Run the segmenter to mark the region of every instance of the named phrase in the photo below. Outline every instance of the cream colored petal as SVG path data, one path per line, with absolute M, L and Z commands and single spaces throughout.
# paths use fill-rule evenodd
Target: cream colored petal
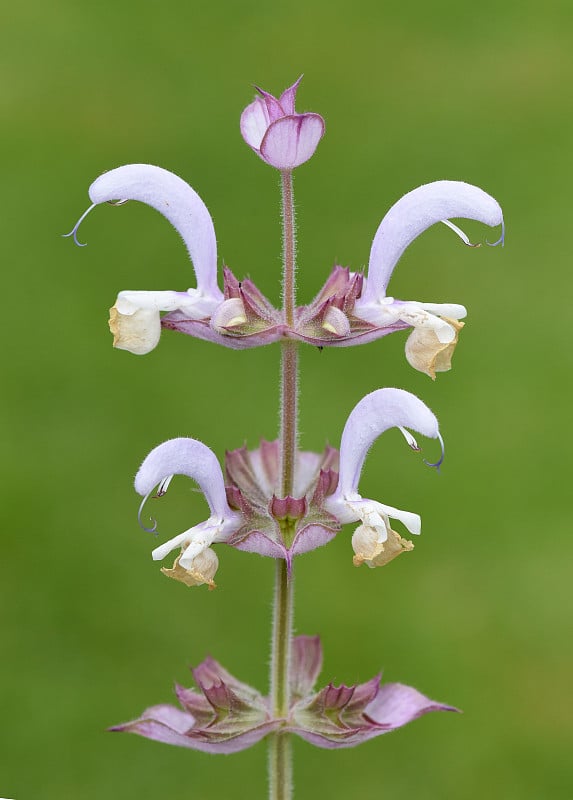
M 446 317 L 442 318 L 455 330 L 455 337 L 451 342 L 447 343 L 440 342 L 435 332 L 430 328 L 414 328 L 407 340 L 405 349 L 406 357 L 412 367 L 428 375 L 435 381 L 436 372 L 448 371 L 451 367 L 451 360 L 458 341 L 458 334 L 465 323 Z
M 160 312 L 154 309 L 140 309 L 128 315 L 120 313 L 115 305 L 110 310 L 109 328 L 114 337 L 113 346 L 140 355 L 146 354 L 153 350 L 159 342 L 161 331 Z
M 195 586 L 207 584 L 210 590 L 216 588 L 213 578 L 218 568 L 218 560 L 217 556 L 213 550 L 208 548 L 201 552 L 194 560 L 190 569 L 185 569 L 179 564 L 181 555 L 176 559 L 171 569 L 162 567 L 161 572 L 168 577 L 183 583 L 188 586 Z
M 372 568 L 385 565 L 403 552 L 412 550 L 414 546 L 412 542 L 404 539 L 397 533 L 391 529 L 388 530 L 388 537 L 385 542 L 380 543 L 375 529 L 362 525 L 356 529 L 352 539 L 352 544 L 355 554 L 353 562 L 356 567 L 365 563 Z

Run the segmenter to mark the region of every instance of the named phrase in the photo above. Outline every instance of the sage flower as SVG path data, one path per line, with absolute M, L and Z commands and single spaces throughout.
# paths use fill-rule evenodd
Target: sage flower
M 218 564 L 209 547 L 215 542 L 226 541 L 232 531 L 240 526 L 240 515 L 231 510 L 227 503 L 223 476 L 218 460 L 211 450 L 199 441 L 187 438 L 176 438 L 163 443 L 154 449 L 143 462 L 135 478 L 135 490 L 145 498 L 139 510 L 157 486 L 156 498 L 165 494 L 174 475 L 184 475 L 196 481 L 206 498 L 211 514 L 206 521 L 192 527 L 154 549 L 152 556 L 154 560 L 161 560 L 179 546 L 182 552 L 176 560 L 172 570 L 166 570 L 167 575 L 190 585 L 211 584 Z
M 122 204 L 129 200 L 138 200 L 158 210 L 173 226 L 182 237 L 194 266 L 198 286 L 183 292 L 171 291 L 121 291 L 110 313 L 110 327 L 114 336 L 114 346 L 141 355 L 149 352 L 158 345 L 161 329 L 160 312 L 179 310 L 189 319 L 198 320 L 208 318 L 225 299 L 217 283 L 217 253 L 215 233 L 211 217 L 203 201 L 187 183 L 172 173 L 159 167 L 145 164 L 129 164 L 104 173 L 90 185 L 89 194 L 92 204 L 70 233 L 77 242 L 76 234 L 80 223 L 95 206 L 103 203 Z
M 411 428 L 427 437 L 441 439 L 437 419 L 424 403 L 412 394 L 400 389 L 384 388 L 367 395 L 357 404 L 349 416 L 343 431 L 340 450 L 340 468 L 336 490 L 324 500 L 324 508 L 343 524 L 360 521 L 360 525 L 353 537 L 353 545 L 356 555 L 354 562 L 357 566 L 365 562 L 371 566 L 381 566 L 407 549 L 412 549 L 413 545 L 400 537 L 390 526 L 390 519 L 399 520 L 411 534 L 419 534 L 421 530 L 421 519 L 417 514 L 401 510 L 374 500 L 364 499 L 357 490 L 363 466 L 368 452 L 374 441 L 389 428 L 398 426 L 412 449 L 419 450 L 416 440 L 405 428 Z M 441 461 L 430 466 L 440 466 Z
M 443 222 L 459 236 L 465 244 L 474 247 L 468 238 L 450 219 L 459 217 L 479 221 L 490 226 L 502 225 L 502 236 L 496 244 L 503 243 L 504 233 L 503 214 L 497 201 L 476 186 L 457 181 L 437 181 L 416 188 L 397 201 L 382 219 L 372 243 L 367 273 L 355 272 L 337 265 L 312 303 L 298 310 L 295 337 L 316 345 L 342 347 L 367 343 L 397 331 L 411 329 L 406 345 L 406 357 L 413 367 L 435 378 L 436 372 L 448 370 L 459 333 L 464 323 L 459 321 L 467 315 L 466 307 L 459 304 L 399 300 L 387 294 L 387 287 L 394 269 L 407 246 L 429 227 L 438 222 Z
M 419 187 L 405 195 L 391 208 L 380 223 L 372 244 L 367 274 L 360 297 L 356 301 L 353 311 L 355 316 L 380 328 L 401 324 L 414 328 L 406 346 L 406 356 L 413 366 L 435 377 L 435 370 L 449 369 L 451 356 L 460 326 L 458 321 L 466 316 L 467 312 L 464 306 L 456 304 L 397 300 L 385 293 L 395 266 L 408 245 L 424 231 L 437 222 L 443 221 L 458 234 L 467 245 L 470 241 L 459 228 L 450 222 L 450 218 L 474 219 L 490 226 L 504 225 L 502 211 L 497 201 L 476 186 L 457 181 L 437 181 Z M 447 355 L 439 355 L 448 348 Z

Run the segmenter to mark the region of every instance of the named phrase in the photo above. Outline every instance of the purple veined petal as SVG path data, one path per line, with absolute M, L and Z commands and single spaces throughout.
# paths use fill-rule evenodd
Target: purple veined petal
M 223 296 L 217 284 L 217 252 L 215 232 L 212 219 L 206 206 L 199 196 L 183 179 L 160 167 L 144 164 L 130 164 L 106 172 L 93 182 L 89 190 L 90 198 L 95 205 L 113 200 L 135 200 L 145 203 L 160 212 L 173 226 L 183 238 L 194 266 L 198 291 L 215 301 L 222 302 Z
M 196 481 L 207 500 L 212 516 L 220 520 L 233 519 L 236 515 L 227 504 L 223 474 L 218 460 L 212 451 L 204 444 L 194 439 L 182 437 L 166 441 L 150 452 L 143 462 L 135 478 L 135 489 L 142 496 L 146 496 L 164 479 L 173 475 L 184 475 Z
M 291 115 L 295 114 L 295 108 L 296 94 L 301 81 L 302 81 L 303 75 L 301 75 L 292 86 L 288 87 L 281 95 L 279 99 L 279 103 L 283 110 L 285 115 Z
M 287 170 L 295 168 L 310 159 L 325 131 L 324 119 L 320 115 L 313 113 L 285 116 L 271 123 L 261 143 L 260 149 L 261 155 L 266 162 L 275 167 L 282 170 Z
M 258 153 L 260 149 L 261 143 L 270 123 L 269 115 L 266 104 L 262 98 L 258 97 L 245 108 L 241 115 L 240 122 L 240 128 L 241 134 L 246 143 Z
M 477 220 L 492 227 L 503 224 L 503 213 L 497 201 L 478 187 L 463 182 L 442 180 L 423 185 L 406 194 L 392 206 L 379 225 L 372 244 L 365 290 L 355 305 L 358 311 L 363 304 L 371 303 L 385 296 L 388 283 L 395 266 L 408 245 L 424 231 L 435 223 L 452 218 L 463 218 Z
M 401 389 L 385 388 L 371 393 L 362 399 L 351 412 L 344 428 L 341 441 L 339 479 L 337 488 L 329 503 L 356 493 L 364 461 L 371 446 L 380 435 L 391 427 L 403 427 L 412 428 L 423 435 L 432 438 L 437 438 L 439 434 L 437 419 L 422 401 L 412 394 Z

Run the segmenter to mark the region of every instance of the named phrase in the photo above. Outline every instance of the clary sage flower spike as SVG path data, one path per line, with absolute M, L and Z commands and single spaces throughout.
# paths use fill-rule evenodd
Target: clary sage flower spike
M 149 496 L 164 497 L 175 475 L 195 480 L 209 507 L 208 518 L 161 542 L 151 554 L 159 562 L 175 550 L 175 562 L 161 572 L 185 585 L 215 587 L 219 543 L 276 560 L 268 698 L 239 680 L 210 657 L 192 671 L 196 688 L 175 687 L 180 708 L 165 704 L 147 708 L 139 719 L 114 727 L 166 743 L 211 753 L 234 753 L 269 737 L 269 795 L 272 800 L 292 800 L 292 761 L 289 743 L 293 734 L 323 749 L 350 747 L 397 728 L 428 712 L 457 710 L 432 701 L 413 688 L 396 683 L 380 684 L 380 675 L 360 685 L 329 685 L 314 689 L 323 662 L 319 637 L 293 636 L 294 557 L 328 544 L 345 524 L 353 524 L 353 564 L 380 567 L 413 548 L 413 543 L 393 530 L 394 520 L 415 536 L 421 532 L 420 516 L 363 496 L 359 484 L 368 452 L 376 440 L 390 428 L 397 428 L 412 451 L 421 451 L 412 432 L 440 442 L 441 458 L 427 466 L 439 468 L 445 454 L 436 416 L 420 399 L 401 389 L 383 388 L 366 395 L 352 410 L 343 429 L 339 450 L 329 446 L 320 454 L 298 449 L 298 343 L 338 347 L 365 343 L 407 329 L 406 358 L 412 366 L 432 377 L 449 368 L 466 309 L 462 304 L 396 299 L 387 293 L 392 273 L 408 245 L 432 225 L 441 222 L 473 248 L 468 236 L 451 220 L 470 219 L 502 230 L 497 244 L 503 244 L 504 220 L 498 201 L 477 187 L 460 181 L 439 180 L 413 189 L 391 207 L 376 230 L 366 268 L 335 265 L 316 297 L 309 304 L 296 304 L 296 226 L 292 171 L 312 158 L 326 129 L 321 115 L 294 110 L 300 78 L 277 98 L 264 91 L 242 112 L 240 127 L 244 140 L 262 160 L 280 172 L 282 237 L 282 308 L 275 308 L 250 279 L 239 280 L 225 264 L 218 273 L 216 231 L 205 203 L 185 181 L 163 168 L 146 164 L 127 164 L 102 175 L 88 188 L 92 204 L 68 235 L 76 241 L 79 224 L 95 206 L 108 203 L 117 207 L 132 199 L 146 204 L 163 214 L 184 240 L 195 272 L 196 285 L 186 290 L 121 290 L 111 311 L 110 325 L 116 347 L 142 356 L 157 347 L 163 329 L 171 329 L 236 350 L 280 342 L 279 438 L 249 451 L 245 445 L 225 453 L 225 474 L 215 454 L 199 440 L 182 437 L 163 442 L 147 455 L 135 477 L 135 489 L 142 497 L 138 518 L 143 529 L 158 534 L 156 520 L 146 525 L 141 519 Z
M 405 428 L 410 428 L 427 437 L 441 440 L 436 417 L 417 397 L 403 390 L 384 388 L 365 396 L 350 414 L 342 435 L 340 454 L 329 446 L 322 455 L 300 450 L 297 454 L 293 496 L 280 497 L 279 447 L 277 442 L 262 442 L 258 449 L 249 452 L 245 447 L 226 453 L 226 485 L 218 460 L 207 446 L 193 439 L 179 438 L 162 443 L 146 457 L 135 479 L 135 490 L 144 498 L 142 506 L 155 488 L 157 498 L 164 495 L 174 475 L 185 475 L 198 483 L 209 505 L 210 517 L 157 547 L 152 554 L 153 560 L 161 560 L 173 550 L 182 549 L 172 569 L 163 573 L 191 586 L 205 584 L 212 586 L 218 562 L 210 545 L 223 542 L 239 549 L 274 558 L 285 558 L 290 568 L 294 557 L 328 543 L 345 523 L 361 522 L 353 538 L 356 565 L 382 566 L 413 545 L 391 529 L 389 519 L 399 520 L 412 535 L 421 533 L 420 516 L 361 496 L 357 489 L 367 452 L 378 437 L 391 427 L 399 427 L 411 449 L 419 450 L 416 440 Z

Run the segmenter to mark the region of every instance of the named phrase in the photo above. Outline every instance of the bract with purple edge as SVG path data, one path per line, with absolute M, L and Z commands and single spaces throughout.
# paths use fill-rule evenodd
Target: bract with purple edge
M 318 691 L 313 690 L 322 665 L 322 647 L 318 636 L 298 636 L 293 639 L 289 679 L 292 705 L 286 718 L 272 718 L 269 698 L 264 697 L 255 689 L 235 678 L 213 659 L 208 658 L 192 671 L 199 691 L 176 685 L 175 692 L 182 709 L 166 704 L 149 707 L 137 720 L 112 727 L 112 731 L 133 733 L 160 742 L 206 752 L 227 754 L 247 749 L 272 732 L 293 733 L 315 746 L 330 749 L 353 747 L 372 738 L 399 728 L 427 713 L 437 711 L 458 711 L 454 707 L 433 701 L 411 687 L 396 683 L 380 684 L 380 675 L 365 683 L 351 686 L 330 684 Z
M 241 133 L 245 141 L 261 159 L 270 165 L 282 171 L 294 169 L 310 159 L 325 131 L 324 119 L 317 113 L 296 113 L 295 108 L 296 95 L 302 76 L 293 85 L 284 91 L 278 99 L 272 95 L 256 87 L 259 95 L 242 113 L 240 123 Z

